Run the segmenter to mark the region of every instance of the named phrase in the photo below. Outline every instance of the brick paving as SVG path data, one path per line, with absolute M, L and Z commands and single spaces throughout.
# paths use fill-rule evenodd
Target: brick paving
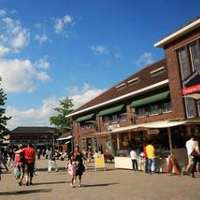
M 62 169 L 57 172 L 48 173 L 45 168 L 47 165 L 47 160 L 40 160 L 37 165 L 39 169 L 38 176 L 34 177 L 34 186 L 18 186 L 12 174 L 3 174 L 2 180 L 0 183 L 0 200 L 77 200 L 148 200 L 200 200 L 200 176 L 194 179 L 187 176 L 169 176 L 165 174 L 159 174 L 147 175 L 141 172 L 135 173 L 130 170 L 114 170 L 112 164 L 108 166 L 109 170 L 105 171 L 95 171 L 91 169 L 84 174 L 83 181 L 83 187 L 71 188 L 69 184 L 70 179 L 64 167 L 65 163 L 59 160 L 58 164 Z

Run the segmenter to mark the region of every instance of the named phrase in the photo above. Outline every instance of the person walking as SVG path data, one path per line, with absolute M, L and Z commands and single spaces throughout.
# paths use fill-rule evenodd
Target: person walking
M 56 161 L 55 151 L 52 149 L 51 149 L 48 154 L 48 172 L 49 174 L 52 170 L 53 167 L 56 173 L 58 170 L 57 164 Z
M 83 163 L 83 156 L 79 149 L 79 146 L 77 145 L 74 150 L 73 155 L 73 157 L 77 164 L 75 165 L 77 165 L 76 170 L 76 180 L 78 176 L 79 182 L 78 186 L 81 187 L 82 176 L 85 171 L 85 167 Z
M 152 173 L 153 172 L 154 174 L 155 170 L 155 149 L 152 143 L 152 141 L 149 141 L 149 142 L 145 149 L 146 150 L 146 154 L 148 161 L 148 173 Z
M 25 169 L 25 159 L 23 150 L 23 146 L 21 145 L 19 145 L 19 150 L 18 148 L 15 152 L 14 161 L 14 168 L 17 173 L 16 175 L 15 173 L 17 181 L 19 186 L 23 185 L 22 184 L 22 181 L 24 177 Z
M 132 150 L 130 152 L 130 156 L 132 163 L 132 168 L 134 171 L 138 171 L 138 166 L 137 159 L 137 155 L 136 151 L 132 148 Z
M 32 182 L 34 171 L 35 161 L 36 157 L 36 153 L 35 149 L 34 149 L 32 144 L 28 144 L 28 146 L 24 148 L 22 149 L 24 150 L 22 150 L 24 154 L 25 164 L 25 172 L 26 186 L 34 184 Z
M 199 144 L 195 137 L 193 136 L 191 136 L 190 141 L 189 139 L 186 143 L 186 147 L 188 156 L 188 164 L 186 168 L 188 174 L 190 175 L 190 173 L 193 178 L 196 176 L 194 174 L 196 169 L 197 163 L 200 163 L 200 155 Z
M 71 181 L 70 186 L 73 187 L 75 186 L 76 182 L 76 171 L 77 165 L 76 167 L 76 162 L 73 156 L 69 159 L 68 167 L 67 165 L 68 173 L 71 177 Z

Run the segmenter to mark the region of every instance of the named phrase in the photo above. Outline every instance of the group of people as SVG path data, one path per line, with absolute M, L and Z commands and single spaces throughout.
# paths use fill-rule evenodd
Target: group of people
M 134 148 L 130 151 L 130 156 L 132 163 L 132 168 L 134 171 L 138 171 L 138 169 L 139 169 L 146 172 L 147 173 L 152 173 L 156 172 L 156 151 L 154 146 L 150 140 L 147 145 L 144 146 L 143 152 L 141 152 L 138 160 L 138 156 Z M 186 174 L 195 177 L 195 171 L 200 172 L 200 155 L 199 144 L 197 140 L 194 136 L 190 136 L 192 137 L 186 142 L 186 147 L 188 158 L 188 162 L 186 168 Z M 170 153 L 167 159 L 167 172 L 170 173 L 174 173 L 178 175 L 181 175 L 181 168 L 175 155 L 172 151 Z
M 32 145 L 30 144 L 26 145 L 28 146 L 24 146 L 20 145 L 18 149 L 17 148 L 15 152 L 14 163 L 14 173 L 16 177 L 17 181 L 20 187 L 23 183 L 24 176 L 25 178 L 25 182 L 26 186 L 32 185 L 33 184 L 32 181 L 34 173 L 36 156 L 36 152 Z
M 144 151 L 140 153 L 139 158 L 140 158 L 138 164 L 138 156 L 134 148 L 130 151 L 130 156 L 132 163 L 132 168 L 134 171 L 138 171 L 139 169 L 146 172 L 147 173 L 154 173 L 156 169 L 156 164 L 155 159 L 156 157 L 155 152 L 155 148 L 152 143 L 152 141 L 149 141 L 147 145 L 144 146 L 143 150 Z M 139 167 L 138 165 L 139 163 Z

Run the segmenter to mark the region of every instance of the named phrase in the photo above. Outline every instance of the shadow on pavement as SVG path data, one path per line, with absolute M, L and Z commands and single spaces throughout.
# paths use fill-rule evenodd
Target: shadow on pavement
M 0 196 L 3 195 L 22 195 L 26 194 L 39 193 L 45 193 L 50 192 L 53 190 L 51 189 L 37 189 L 33 190 L 29 190 L 17 191 L 4 192 L 0 192 Z
M 85 184 L 81 186 L 84 187 L 102 187 L 100 186 L 104 187 L 102 186 L 107 186 L 119 184 L 120 183 L 107 183 L 103 184 L 91 184 L 85 185 Z
M 56 182 L 44 182 L 34 183 L 34 185 L 45 185 L 58 184 L 66 183 L 70 183 L 70 181 L 58 181 Z

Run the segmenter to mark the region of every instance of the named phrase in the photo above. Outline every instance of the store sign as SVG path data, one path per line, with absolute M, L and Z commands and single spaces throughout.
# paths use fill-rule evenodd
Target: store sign
M 149 129 L 149 134 L 154 135 L 160 134 L 159 133 L 159 129 L 151 129 L 150 131 Z

